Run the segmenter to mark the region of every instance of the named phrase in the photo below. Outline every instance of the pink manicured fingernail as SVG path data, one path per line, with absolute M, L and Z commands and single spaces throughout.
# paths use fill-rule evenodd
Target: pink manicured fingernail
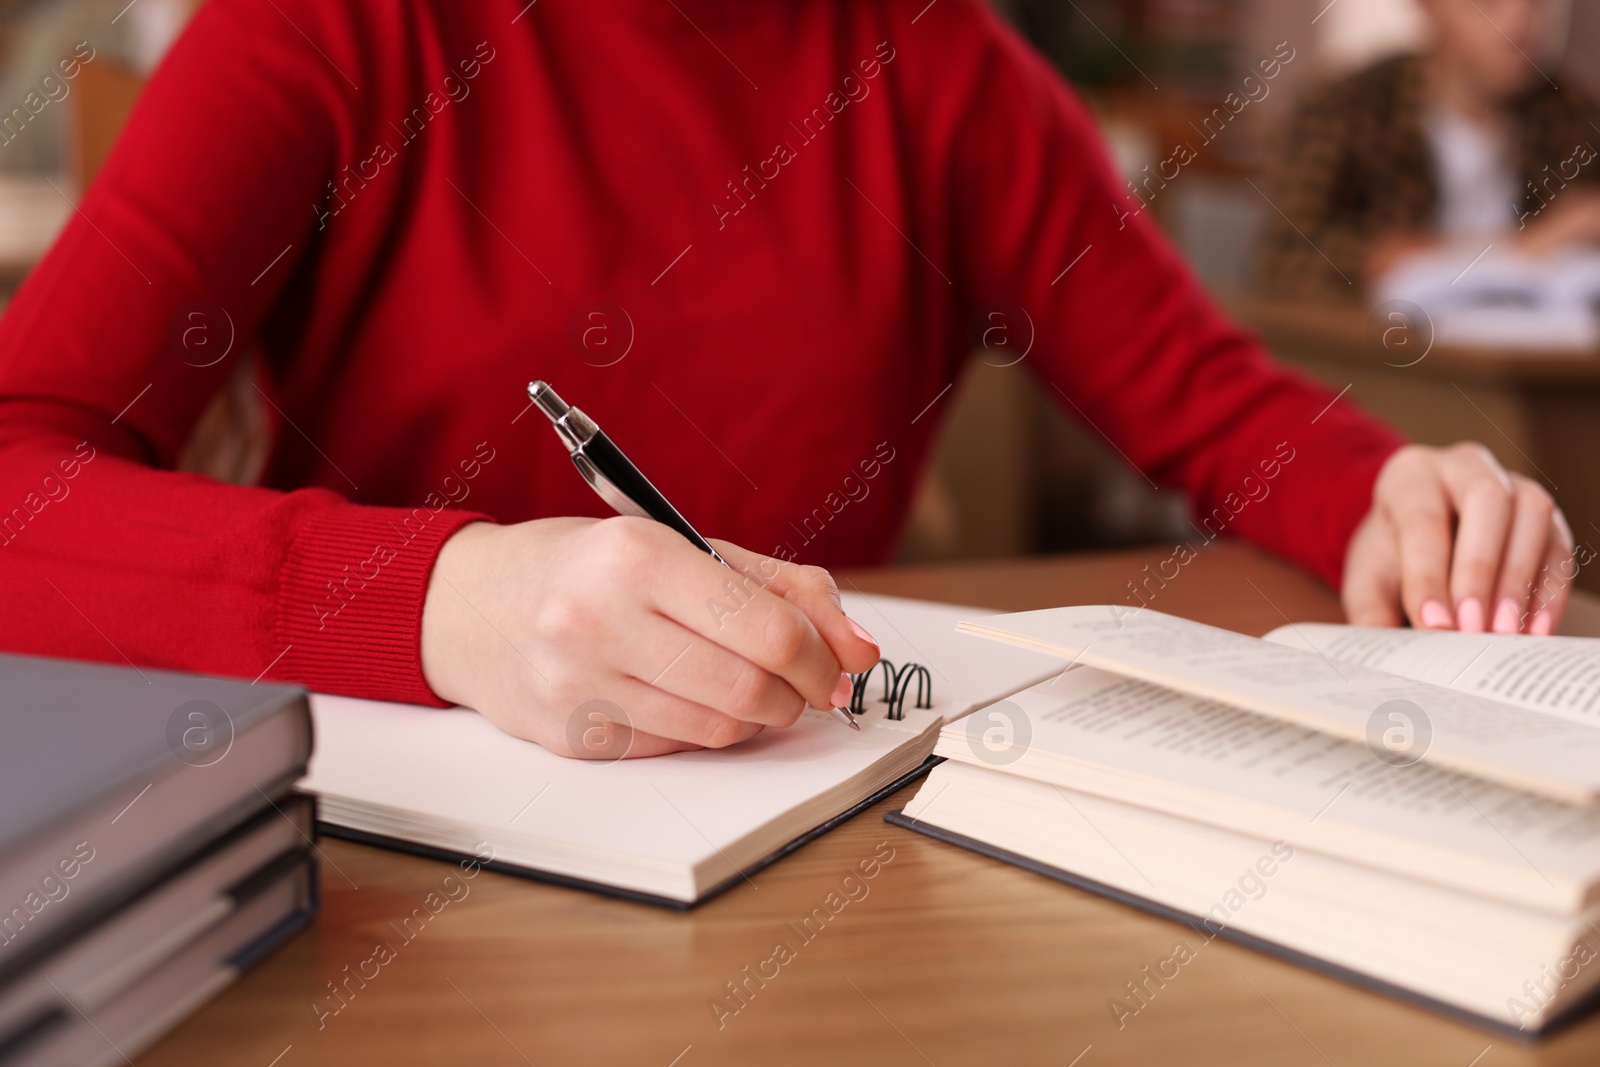
M 830 696 L 831 707 L 847 706 L 853 694 L 853 682 L 849 674 L 843 672 L 838 683 Z
M 878 647 L 878 642 L 859 624 L 855 621 L 847 617 L 847 621 L 852 630 L 860 639 Z
M 1500 634 L 1513 634 L 1519 631 L 1520 616 L 1519 605 L 1514 599 L 1507 597 L 1502 600 L 1496 610 L 1493 622 L 1493 632 Z
M 1555 618 L 1551 612 L 1541 609 L 1535 613 L 1529 626 L 1529 632 L 1536 635 L 1549 636 L 1553 634 L 1555 629 Z
M 1468 597 L 1461 601 L 1457 607 L 1456 623 L 1459 630 L 1466 633 L 1483 633 L 1485 624 L 1485 613 L 1482 601 L 1475 597 Z
M 1424 626 L 1433 629 L 1451 629 L 1454 624 L 1450 613 L 1441 602 L 1435 599 L 1429 599 L 1423 603 L 1420 612 L 1420 619 Z

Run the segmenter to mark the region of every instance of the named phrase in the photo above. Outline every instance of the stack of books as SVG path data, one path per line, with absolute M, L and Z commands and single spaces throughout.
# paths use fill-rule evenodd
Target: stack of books
M 312 919 L 317 902 L 313 803 L 290 792 L 311 755 L 311 728 L 306 696 L 301 690 L 153 671 L 0 654 L 0 1064 L 109 1064 L 125 1062 Z
M 1594 1001 L 1600 981 L 1600 640 L 1290 624 L 1259 640 L 1142 609 L 1079 607 L 996 617 L 961 626 L 970 633 L 1056 656 L 1064 667 L 1055 677 L 943 728 L 935 752 L 946 759 L 891 821 L 1182 922 L 1165 969 L 1119 991 L 1107 1007 L 1119 1022 L 1134 1014 L 1213 937 L 1233 939 L 1374 989 L 1522 1037 L 1547 1032 Z

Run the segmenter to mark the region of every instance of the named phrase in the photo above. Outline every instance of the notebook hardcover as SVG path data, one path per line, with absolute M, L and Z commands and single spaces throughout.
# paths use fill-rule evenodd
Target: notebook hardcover
M 685 901 L 493 860 L 485 861 L 474 855 L 415 843 L 401 839 L 319 822 L 318 830 L 321 835 L 449 862 L 470 861 L 485 869 L 544 883 L 587 891 L 607 896 L 686 912 L 718 896 L 739 882 L 788 855 L 925 775 L 937 764 L 943 762 L 943 757 L 929 756 L 924 762 L 863 800 L 712 887 L 693 901 Z

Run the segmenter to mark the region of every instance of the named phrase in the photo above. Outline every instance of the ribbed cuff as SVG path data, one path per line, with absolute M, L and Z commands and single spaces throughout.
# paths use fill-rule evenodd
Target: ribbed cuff
M 420 656 L 421 618 L 430 574 L 442 544 L 464 525 L 490 517 L 467 511 L 350 506 L 332 508 L 310 516 L 296 531 L 279 582 L 274 630 L 285 652 L 270 671 L 271 677 L 291 681 L 317 691 L 399 702 L 445 706 L 424 680 Z

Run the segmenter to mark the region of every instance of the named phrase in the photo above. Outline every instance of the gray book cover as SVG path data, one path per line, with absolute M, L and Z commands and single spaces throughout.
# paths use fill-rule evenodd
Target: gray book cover
M 305 693 L 301 689 L 149 669 L 0 654 L 0 973 L 24 942 L 30 943 L 120 891 L 129 892 L 141 877 L 275 803 L 303 772 L 311 750 L 311 725 Z

